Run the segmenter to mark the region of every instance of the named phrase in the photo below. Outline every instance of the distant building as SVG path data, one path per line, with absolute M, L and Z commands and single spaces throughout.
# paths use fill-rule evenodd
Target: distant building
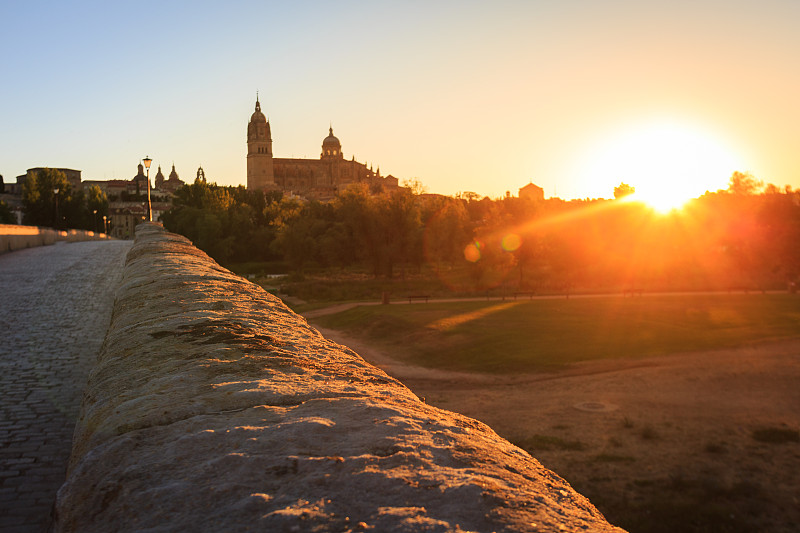
M 109 199 L 121 199 L 123 193 L 130 194 L 136 194 L 136 185 L 129 180 L 113 179 L 105 182 L 106 184 L 104 190 Z
M 254 111 L 248 124 L 247 133 L 248 152 L 247 157 L 247 190 L 277 190 L 308 198 L 323 200 L 333 198 L 337 193 L 351 184 L 362 183 L 381 189 L 397 189 L 398 180 L 392 176 L 381 178 L 379 169 L 375 172 L 364 164 L 356 161 L 354 157 L 350 160 L 344 159 L 339 139 L 335 137 L 331 126 L 328 136 L 323 139 L 320 159 L 274 158 L 270 125 L 262 111 L 257 97 Z
M 5 183 L 5 194 L 11 195 L 22 196 L 22 188 L 26 175 L 16 177 L 16 183 Z
M 134 236 L 134 230 L 137 225 L 145 220 L 147 215 L 147 207 L 146 202 L 129 201 L 125 202 L 118 201 L 109 203 L 109 233 L 114 237 L 122 239 L 132 239 Z M 163 213 L 171 208 L 171 203 L 166 201 L 152 201 L 152 213 L 154 221 L 159 221 Z
M 109 199 L 109 220 L 110 234 L 116 238 L 127 239 L 133 238 L 135 226 L 145 220 L 147 213 L 147 207 L 145 197 L 147 193 L 147 175 L 141 162 L 137 168 L 137 174 L 129 180 L 116 179 L 112 180 L 91 182 L 92 185 L 97 185 L 105 192 Z M 171 207 L 171 199 L 174 191 L 186 183 L 180 180 L 173 164 L 169 178 L 165 179 L 159 165 L 155 178 L 155 186 L 151 189 L 153 221 L 158 221 L 163 213 Z
M 532 183 L 530 183 L 519 189 L 519 198 L 524 199 L 528 199 L 534 201 L 544 201 L 544 189 Z
M 134 230 L 137 225 L 145 220 L 147 212 L 146 206 L 140 203 L 124 202 L 113 202 L 109 207 L 110 235 L 116 238 L 123 239 L 132 239 L 134 236 Z
M 32 176 L 40 172 L 45 170 L 45 167 L 36 167 L 34 168 L 27 169 L 26 174 L 16 177 L 16 184 L 6 185 L 7 192 L 20 195 L 22 194 L 22 189 L 26 181 Z M 52 170 L 56 170 L 62 172 L 73 189 L 78 190 L 81 188 L 81 171 L 72 169 L 62 168 L 55 168 Z
M 135 177 L 130 179 L 92 180 L 81 181 L 81 170 L 66 169 L 62 168 L 54 169 L 64 173 L 73 189 L 86 191 L 93 186 L 99 187 L 106 195 L 109 201 L 108 226 L 112 235 L 119 238 L 133 238 L 133 227 L 143 220 L 147 213 L 146 202 L 143 198 L 147 193 L 147 176 L 143 164 L 139 163 Z M 155 179 L 155 186 L 151 191 L 153 220 L 159 220 L 160 216 L 171 207 L 171 200 L 174 192 L 185 184 L 179 177 L 173 164 L 169 178 L 165 180 L 159 166 Z M 44 170 L 44 167 L 35 167 L 27 170 L 26 174 L 16 177 L 16 184 L 5 184 L 5 194 L 1 196 L 12 208 L 20 221 L 22 214 L 22 203 L 21 198 L 23 185 L 30 176 Z M 201 167 L 197 174 L 205 178 Z
M 91 187 L 95 186 L 99 187 L 101 191 L 107 194 L 107 187 L 108 181 L 102 180 L 83 180 L 81 183 L 81 187 L 84 192 L 88 191 Z
M 169 178 L 165 180 L 160 165 L 158 166 L 154 181 L 151 184 L 151 191 L 156 190 L 160 192 L 166 192 L 173 193 L 179 188 L 186 184 L 179 177 L 176 171 L 174 163 L 173 163 Z M 140 162 L 137 173 L 129 182 L 134 185 L 128 189 L 128 193 L 139 194 L 147 194 L 147 176 L 145 173 L 144 167 Z
M 173 193 L 179 188 L 186 183 L 180 180 L 176 171 L 174 163 L 173 163 L 171 171 L 167 180 L 163 181 L 163 182 L 161 187 L 156 186 L 157 189 Z M 160 173 L 160 166 L 159 171 Z
M 154 180 L 154 188 L 157 189 L 162 189 L 165 181 L 165 179 L 161 169 L 160 164 L 157 169 L 157 173 Z

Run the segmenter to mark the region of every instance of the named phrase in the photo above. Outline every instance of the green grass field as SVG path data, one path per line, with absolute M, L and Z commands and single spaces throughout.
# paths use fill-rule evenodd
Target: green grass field
M 438 303 L 358 307 L 344 312 L 313 319 L 322 327 L 335 329 L 391 349 L 391 353 L 413 364 L 443 369 L 498 373 L 554 370 L 574 362 L 612 358 L 635 358 L 681 352 L 731 347 L 766 340 L 800 337 L 800 296 L 785 294 L 696 294 L 622 298 L 618 296 L 543 300 Z

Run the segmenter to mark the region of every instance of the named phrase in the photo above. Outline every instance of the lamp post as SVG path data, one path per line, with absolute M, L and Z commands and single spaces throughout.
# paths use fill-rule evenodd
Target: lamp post
M 147 170 L 147 200 L 148 204 L 147 215 L 148 222 L 152 222 L 152 210 L 150 193 L 149 170 L 152 160 L 147 155 L 143 160 L 144 165 Z
M 97 223 L 97 211 L 95 208 L 93 211 L 94 220 L 95 232 L 98 232 Z
M 107 225 L 107 216 L 105 215 L 103 216 L 104 232 L 106 234 L 108 234 Z
M 53 189 L 55 201 L 55 221 L 54 225 L 55 229 L 59 229 L 59 221 L 58 202 L 58 198 L 59 188 L 55 188 Z

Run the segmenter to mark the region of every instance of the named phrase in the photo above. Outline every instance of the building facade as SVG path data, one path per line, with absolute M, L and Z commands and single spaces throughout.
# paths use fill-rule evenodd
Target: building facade
M 333 198 L 337 193 L 352 184 L 363 183 L 377 190 L 389 190 L 398 188 L 398 180 L 392 176 L 381 177 L 379 169 L 375 172 L 364 164 L 356 161 L 344 159 L 340 142 L 330 126 L 328 136 L 323 138 L 320 159 L 275 158 L 273 153 L 270 123 L 261 111 L 260 104 L 257 97 L 254 111 L 248 124 L 247 133 L 247 188 L 251 190 L 276 190 L 313 199 L 325 200 Z
M 519 198 L 524 199 L 535 201 L 544 201 L 544 190 L 540 187 L 532 183 L 530 183 L 519 189 Z
M 24 184 L 31 176 L 36 175 L 46 169 L 46 167 L 37 167 L 33 168 L 27 169 L 26 174 L 22 175 L 16 177 L 16 184 L 6 185 L 8 192 L 21 195 Z M 74 190 L 79 190 L 81 183 L 81 171 L 72 169 L 62 168 L 53 168 L 56 170 L 64 174 L 68 182 Z

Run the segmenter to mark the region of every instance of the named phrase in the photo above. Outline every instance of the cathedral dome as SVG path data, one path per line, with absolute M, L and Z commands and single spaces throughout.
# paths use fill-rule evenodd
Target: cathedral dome
M 322 147 L 333 147 L 340 148 L 341 144 L 338 138 L 333 135 L 332 126 L 329 129 L 329 135 L 323 140 Z

